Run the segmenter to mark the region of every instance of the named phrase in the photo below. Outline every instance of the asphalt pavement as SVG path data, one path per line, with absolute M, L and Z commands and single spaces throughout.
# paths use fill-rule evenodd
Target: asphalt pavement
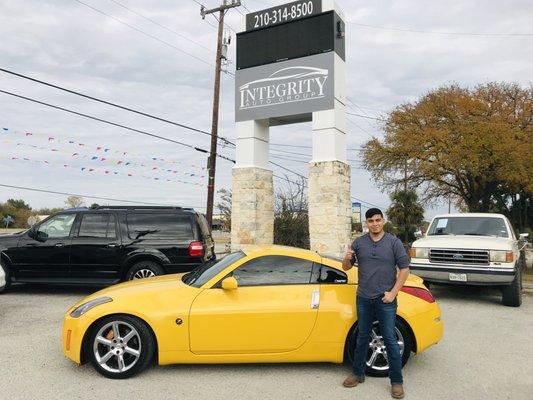
M 132 379 L 121 381 L 106 379 L 97 374 L 91 365 L 78 366 L 62 356 L 60 340 L 62 315 L 76 300 L 94 290 L 47 286 L 18 286 L 0 297 L 0 398 L 16 400 L 100 399 L 104 400 L 135 399 L 335 399 L 390 399 L 388 379 L 369 377 L 364 384 L 352 389 L 346 389 L 340 384 L 350 369 L 345 365 L 319 363 L 307 364 L 197 365 L 155 366 Z M 533 398 L 533 283 L 526 282 L 522 308 L 502 307 L 498 291 L 494 289 L 467 287 L 433 286 L 432 290 L 442 308 L 445 330 L 442 342 L 419 355 L 412 356 L 404 370 L 406 399 L 481 399 L 498 399 L 529 400 Z

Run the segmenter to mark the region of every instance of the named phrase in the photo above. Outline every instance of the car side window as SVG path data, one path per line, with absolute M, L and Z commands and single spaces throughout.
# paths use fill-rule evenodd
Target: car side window
M 313 269 L 311 281 L 312 283 L 329 284 L 346 284 L 348 281 L 347 275 L 343 272 L 333 268 L 317 263 L 313 264 Z
M 44 222 L 38 227 L 38 231 L 46 234 L 48 238 L 54 239 L 65 238 L 70 236 L 71 229 L 76 216 L 76 214 L 60 214 L 55 216 L 54 216 Z
M 101 214 L 94 214 L 83 214 L 79 230 L 78 237 L 87 238 L 116 238 L 116 230 L 115 217 L 114 215 L 105 213 Z
M 127 215 L 128 234 L 131 239 L 138 239 L 136 238 L 149 239 L 193 240 L 193 231 L 190 214 L 166 213 L 140 213 L 136 212 Z
M 313 262 L 308 260 L 286 256 L 262 256 L 249 261 L 242 265 L 233 272 L 233 276 L 237 279 L 239 286 L 256 286 L 279 285 L 309 284 L 312 270 Z

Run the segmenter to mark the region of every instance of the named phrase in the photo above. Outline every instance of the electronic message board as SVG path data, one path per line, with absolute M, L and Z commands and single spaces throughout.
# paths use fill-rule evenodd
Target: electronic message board
M 293 21 L 255 30 L 237 33 L 237 70 L 321 53 L 335 51 L 344 60 L 345 56 L 344 39 L 344 23 L 334 11 L 330 11 Z

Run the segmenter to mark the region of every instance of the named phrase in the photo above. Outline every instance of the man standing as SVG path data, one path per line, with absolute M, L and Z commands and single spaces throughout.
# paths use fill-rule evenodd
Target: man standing
M 404 397 L 402 370 L 402 359 L 395 331 L 395 323 L 397 307 L 397 295 L 404 284 L 409 274 L 409 260 L 401 241 L 393 235 L 383 231 L 385 222 L 382 211 L 373 207 L 365 213 L 366 221 L 369 233 L 356 239 L 348 249 L 343 261 L 343 270 L 350 270 L 357 259 L 358 269 L 358 284 L 356 306 L 357 306 L 358 332 L 352 373 L 344 380 L 343 385 L 347 387 L 354 387 L 363 382 L 365 377 L 366 358 L 368 352 L 372 325 L 375 318 L 379 321 L 380 331 L 386 347 L 391 385 L 391 396 L 396 399 L 400 399 Z

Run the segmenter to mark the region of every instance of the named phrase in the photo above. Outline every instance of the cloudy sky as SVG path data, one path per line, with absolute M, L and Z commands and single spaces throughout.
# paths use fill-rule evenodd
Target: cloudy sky
M 210 7 L 218 6 L 216 0 L 57 0 L 0 0 L 0 67 L 206 131 L 210 130 L 216 35 L 216 20 L 211 16 L 201 20 L 198 2 Z M 507 1 L 433 1 L 415 0 L 359 1 L 337 0 L 347 17 L 347 72 L 349 111 L 370 117 L 380 117 L 399 104 L 416 100 L 426 92 L 444 84 L 473 85 L 490 81 L 514 81 L 527 86 L 533 77 L 533 36 L 493 34 L 532 34 L 533 3 L 527 0 Z M 205 155 L 188 147 L 150 137 L 0 93 L 0 184 L 130 201 L 191 206 L 204 212 L 206 194 Z M 0 89 L 205 149 L 209 149 L 209 136 L 143 117 L 0 72 Z M 372 136 L 382 137 L 380 122 L 367 118 L 349 116 L 348 146 L 352 169 L 352 196 L 363 201 L 363 206 L 389 204 L 388 195 L 379 191 L 367 172 L 361 169 L 358 148 Z M 303 175 L 307 175 L 307 162 L 310 158 L 311 124 L 271 128 L 271 160 Z M 234 140 L 234 80 L 227 74 L 222 79 L 219 135 Z M 0 202 L 12 197 L 24 199 L 34 208 L 64 205 L 65 195 L 0 187 Z M 217 189 L 231 187 L 231 162 L 218 159 L 216 182 Z M 226 21 L 233 38 L 246 10 L 242 7 L 228 12 Z M 247 9 L 254 12 L 285 1 L 243 1 Z M 426 208 L 426 218 L 448 209 L 446 204 Z M 294 174 L 273 165 L 275 175 L 298 179 Z M 233 158 L 234 148 L 220 148 L 220 153 Z M 230 48 L 230 59 L 235 59 L 234 39 Z M 107 201 L 86 199 L 87 204 Z M 275 185 L 280 187 L 284 182 L 276 180 Z

